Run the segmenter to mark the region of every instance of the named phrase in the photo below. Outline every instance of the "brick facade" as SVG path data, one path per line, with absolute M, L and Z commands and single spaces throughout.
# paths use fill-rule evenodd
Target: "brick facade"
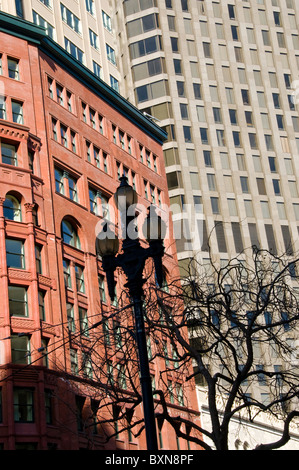
M 86 371 L 81 369 L 85 352 L 92 350 L 89 338 L 83 338 L 80 348 L 71 340 L 79 333 L 84 320 L 89 325 L 101 320 L 103 312 L 112 310 L 105 283 L 99 290 L 99 280 L 104 275 L 95 248 L 97 225 L 102 218 L 105 205 L 117 188 L 119 176 L 125 172 L 138 193 L 140 203 L 147 207 L 152 203 L 169 205 L 162 149 L 163 132 L 117 94 L 104 85 L 50 41 L 45 39 L 39 28 L 1 14 L 2 31 L 0 35 L 2 70 L 1 80 L 2 112 L 0 123 L 0 140 L 2 160 L 0 164 L 0 254 L 2 305 L 0 316 L 0 366 L 2 407 L 0 427 L 0 444 L 3 449 L 72 449 L 87 448 L 104 449 L 103 435 L 92 432 L 93 426 L 81 428 L 82 423 L 91 422 L 93 404 L 90 391 L 96 384 Z M 131 449 L 145 449 L 144 434 L 135 439 L 122 432 L 118 439 L 109 440 L 108 448 Z M 170 276 L 178 275 L 175 245 L 170 236 L 165 242 L 166 254 L 162 262 Z M 175 432 L 163 424 L 163 449 L 178 449 Z M 190 410 L 176 404 L 172 407 L 186 417 L 190 415 Z M 194 389 L 189 396 L 190 409 L 197 409 Z M 123 290 L 123 281 L 120 276 L 117 281 L 117 295 Z M 11 20 L 14 24 L 15 36 L 9 33 Z M 152 370 L 158 377 L 159 363 Z M 194 420 L 199 420 L 199 413 L 194 411 Z M 181 448 L 187 450 L 187 443 L 182 441 Z

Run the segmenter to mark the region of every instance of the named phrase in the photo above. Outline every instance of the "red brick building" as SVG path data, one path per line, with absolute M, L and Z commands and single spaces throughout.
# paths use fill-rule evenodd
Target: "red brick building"
M 90 325 L 100 319 L 103 311 L 111 309 L 100 261 L 95 250 L 96 227 L 111 196 L 119 185 L 118 178 L 125 172 L 138 194 L 140 202 L 148 207 L 150 203 L 169 204 L 162 152 L 163 131 L 48 38 L 40 28 L 5 14 L 0 14 L 0 56 L 2 73 L 0 77 L 0 274 L 2 308 L 0 312 L 0 384 L 1 390 L 0 445 L 2 449 L 130 449 L 145 449 L 144 433 L 136 440 L 124 432 L 105 445 L 100 433 L 94 431 L 92 440 L 80 427 L 80 421 L 88 408 L 95 417 L 97 404 L 85 392 L 94 386 L 94 379 L 89 372 L 84 350 L 73 345 L 71 337 L 82 330 L 82 325 Z M 163 262 L 167 270 L 177 275 L 175 244 L 168 238 Z M 166 449 L 178 449 L 178 440 L 166 422 L 162 428 L 160 445 Z M 189 391 L 189 409 L 174 404 L 173 409 L 198 421 L 195 392 Z M 182 440 L 179 448 L 188 449 L 188 443 Z M 122 289 L 121 279 L 116 288 Z

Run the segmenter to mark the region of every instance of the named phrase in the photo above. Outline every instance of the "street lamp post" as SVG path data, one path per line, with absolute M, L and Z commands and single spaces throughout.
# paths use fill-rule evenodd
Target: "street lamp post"
M 129 292 L 134 308 L 135 325 L 138 353 L 145 426 L 147 446 L 147 450 L 154 451 L 158 450 L 154 410 L 154 406 L 146 340 L 142 300 L 144 296 L 143 287 L 144 282 L 143 275 L 146 260 L 151 257 L 154 261 L 156 280 L 161 288 L 163 283 L 162 259 L 164 252 L 162 233 L 163 228 L 161 217 L 157 215 L 154 206 L 150 207 L 148 215 L 144 225 L 144 231 L 149 245 L 146 249 L 140 245 L 138 234 L 134 221 L 137 215 L 127 215 L 137 202 L 137 195 L 125 176 L 120 179 L 120 185 L 115 194 L 115 202 L 120 212 L 123 234 L 122 253 L 118 253 L 119 249 L 119 242 L 115 235 L 110 229 L 108 220 L 106 221 L 102 231 L 97 238 L 97 252 L 102 258 L 102 267 L 106 274 L 109 294 L 112 301 L 115 296 L 115 287 L 114 272 L 117 267 L 122 267 L 128 281 L 125 285 Z

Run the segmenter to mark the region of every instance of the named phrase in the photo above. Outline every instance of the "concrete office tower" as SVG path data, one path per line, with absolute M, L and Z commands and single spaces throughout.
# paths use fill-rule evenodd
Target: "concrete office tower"
M 247 248 L 256 245 L 280 254 L 298 250 L 299 204 L 298 186 L 299 164 L 298 76 L 299 64 L 299 3 L 295 0 L 250 0 L 246 1 L 178 0 L 129 0 L 124 2 L 115 0 L 119 24 L 125 23 L 126 29 L 121 31 L 123 69 L 128 77 L 131 71 L 131 83 L 127 80 L 126 96 L 168 132 L 168 140 L 163 147 L 167 174 L 170 203 L 175 204 L 174 219 L 178 236 L 177 245 L 180 266 L 183 274 L 191 256 L 196 256 L 208 269 L 211 257 L 220 266 Z M 263 440 L 267 442 L 273 440 L 273 433 L 279 433 L 275 423 L 261 422 L 252 427 L 245 426 L 241 434 L 238 421 L 235 433 L 232 428 L 230 448 L 251 448 Z M 208 423 L 208 408 L 204 393 L 200 395 L 203 424 Z M 298 449 L 298 435 L 290 445 Z M 258 387 L 251 393 L 260 394 L 264 391 Z M 288 338 L 296 339 L 296 332 L 291 331 Z M 179 236 L 184 226 L 183 236 Z M 209 236 L 210 253 L 207 242 Z
M 126 34 L 121 32 L 123 58 L 126 62 L 126 74 L 132 73 L 132 83 L 128 85 L 126 96 L 137 104 L 140 109 L 156 118 L 161 126 L 168 131 L 168 141 L 164 145 L 164 154 L 167 171 L 170 202 L 176 205 L 178 234 L 182 219 L 186 221 L 184 235 L 177 242 L 181 268 L 185 267 L 189 257 L 197 254 L 200 260 L 208 262 L 207 238 L 210 234 L 211 255 L 221 263 L 253 244 L 282 253 L 292 244 L 297 248 L 299 219 L 298 173 L 299 131 L 298 108 L 294 91 L 298 77 L 299 57 L 299 5 L 295 0 L 223 1 L 201 0 L 129 0 L 124 2 L 116 1 L 119 16 L 126 25 Z M 200 236 L 188 241 L 188 230 L 195 235 L 197 228 Z
M 242 2 L 202 0 L 131 0 L 121 1 L 67 0 L 63 2 L 51 0 L 30 0 L 26 2 L 2 0 L 1 9 L 46 27 L 49 35 L 145 113 L 153 117 L 168 133 L 168 141 L 164 145 L 170 201 L 173 206 L 180 265 L 183 270 L 190 257 L 196 255 L 205 263 L 209 263 L 207 244 L 208 236 L 212 256 L 222 262 L 253 244 L 281 252 L 293 244 L 296 248 L 299 221 L 298 166 L 296 160 L 299 150 L 299 127 L 297 98 L 299 57 L 298 4 L 295 0 L 251 0 Z
M 120 81 L 120 74 L 117 64 L 116 58 L 118 54 L 116 41 L 118 33 L 112 28 L 111 15 L 111 8 L 109 0 L 65 0 L 61 2 L 57 0 L 1 0 L 0 5 L 0 10 L 19 17 L 45 27 L 47 34 L 76 58 L 116 90 L 122 92 Z

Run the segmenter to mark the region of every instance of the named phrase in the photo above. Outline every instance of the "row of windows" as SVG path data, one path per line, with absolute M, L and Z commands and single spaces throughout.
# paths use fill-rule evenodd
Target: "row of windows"
M 150 99 L 155 99 L 164 95 L 169 95 L 168 83 L 165 79 L 148 84 L 136 88 L 136 95 L 139 103 Z M 283 73 L 284 84 L 287 91 L 291 90 L 287 97 L 291 111 L 295 109 L 293 101 L 292 78 L 289 73 Z M 159 68 L 163 63 L 162 59 L 155 59 L 155 60 L 143 63 L 133 68 L 134 74 L 146 74 L 149 66 L 153 63 L 155 67 L 159 64 Z M 224 82 L 233 82 L 231 74 L 230 67 L 224 65 L 218 70 L 222 70 Z M 260 70 L 253 70 L 253 76 L 255 84 L 258 88 L 263 86 L 263 78 Z M 239 66 L 237 71 L 239 79 L 241 85 L 248 85 L 245 68 Z M 179 97 L 185 97 L 185 82 L 181 79 L 177 79 L 177 89 Z M 215 72 L 213 64 L 206 64 L 206 68 L 209 80 L 214 81 L 216 80 Z M 268 75 L 271 88 L 278 88 L 278 83 L 276 73 L 271 71 Z M 219 101 L 217 86 L 211 84 L 209 87 L 212 101 Z M 256 92 L 261 107 L 266 107 L 266 103 L 264 91 L 258 89 Z M 241 90 L 244 105 L 250 105 L 249 89 L 243 88 Z M 234 100 L 234 93 L 233 89 L 226 86 L 227 98 L 230 105 Z M 275 109 L 281 109 L 281 105 L 279 99 L 279 93 L 273 93 L 273 102 Z M 201 91 L 194 90 L 194 97 L 201 100 Z M 199 78 L 198 72 L 195 72 L 192 76 Z M 268 88 L 269 82 L 265 82 Z M 197 86 L 201 88 L 200 82 Z M 162 93 L 159 89 L 162 88 Z M 179 75 L 183 73 L 180 71 Z M 228 95 L 229 90 L 230 94 Z
M 75 202 L 80 202 L 77 190 L 77 183 L 80 176 L 70 176 L 68 172 L 57 168 L 55 172 L 56 191 L 68 197 Z M 65 147 L 77 154 L 77 134 L 73 131 L 61 124 L 60 122 L 53 118 L 52 123 L 53 140 L 59 141 L 58 136 L 60 133 L 60 143 Z M 87 141 L 86 142 L 86 152 L 87 160 L 103 171 L 111 174 L 112 171 L 110 158 L 106 152 Z M 158 167 L 157 157 L 144 147 L 140 145 L 140 161 L 157 173 Z M 136 185 L 135 173 L 131 182 L 136 190 L 145 195 L 145 198 L 151 201 L 155 204 L 157 199 L 161 205 L 161 191 L 156 189 L 150 193 L 152 194 L 157 192 L 157 198 L 149 194 L 148 187 L 148 181 L 143 180 L 143 187 Z M 118 136 L 116 136 L 116 128 L 114 128 L 114 142 L 130 153 L 132 153 L 128 136 L 118 129 Z M 130 170 L 126 168 L 121 164 L 117 162 L 118 179 L 125 174 L 132 174 Z M 105 200 L 105 204 L 109 201 Z
M 156 172 L 159 172 L 158 158 L 149 150 L 140 144 L 136 148 L 133 144 L 134 140 L 124 131 L 118 127 L 112 124 L 112 138 L 114 143 L 130 154 L 140 158 L 140 161 Z M 64 146 L 77 154 L 78 140 L 77 133 L 58 121 L 58 120 L 52 117 L 52 136 L 54 140 L 59 142 Z M 75 113 L 75 100 L 73 94 L 66 88 L 53 79 L 48 76 L 48 90 L 50 98 L 55 100 L 59 104 L 69 110 L 70 112 Z M 102 135 L 107 136 L 108 133 L 107 122 L 100 113 L 81 100 L 81 117 L 84 122 Z M 88 161 L 92 162 L 92 154 L 95 161 L 95 165 L 108 173 L 108 158 L 107 154 L 86 140 L 86 151 Z M 104 164 L 98 164 L 100 159 L 103 159 Z M 98 158 L 97 153 L 102 155 Z
M 273 227 L 271 223 L 264 223 L 263 227 L 252 222 L 250 222 L 246 225 L 235 222 L 228 224 L 218 220 L 213 227 L 213 236 L 218 248 L 218 252 L 223 253 L 227 253 L 234 250 L 237 253 L 242 253 L 245 247 L 243 237 L 246 234 L 242 231 L 248 232 L 250 239 L 251 246 L 260 247 L 261 233 L 265 237 L 269 251 L 275 255 L 279 252 L 283 251 L 286 255 L 293 255 L 293 245 L 290 230 L 288 225 L 281 225 L 281 241 L 276 239 L 279 237 L 277 230 L 274 235 Z M 204 251 L 209 251 L 207 231 L 207 225 L 205 220 L 197 220 L 197 226 L 193 234 L 191 234 L 187 219 L 174 221 L 174 231 L 177 242 L 177 247 L 178 251 L 188 251 L 194 249 Z M 290 270 L 290 275 L 295 277 L 296 273 L 293 265 Z M 229 239 L 234 241 L 234 247 L 230 244 L 228 244 L 226 235 L 228 235 Z M 249 201 L 243 201 L 246 208 L 245 202 Z M 192 249 L 191 243 L 194 245 Z
M 256 204 L 254 207 L 252 200 L 243 199 L 245 213 L 247 217 L 251 218 L 255 217 L 255 211 L 258 211 L 258 207 Z M 238 216 L 237 202 L 235 198 L 228 198 L 226 200 L 230 217 Z M 285 207 L 285 203 L 281 201 L 276 201 L 276 208 L 279 219 L 283 220 L 287 220 Z M 197 195 L 193 196 L 194 202 L 194 208 L 196 212 L 202 214 L 203 212 L 203 201 L 202 196 Z M 260 201 L 261 211 L 263 218 L 272 218 L 270 215 L 271 210 L 268 201 Z M 170 198 L 172 204 L 180 204 L 180 211 L 183 211 L 184 205 L 184 201 L 183 196 L 177 197 L 179 196 L 175 196 Z M 210 197 L 211 203 L 216 214 L 219 207 L 219 202 L 217 197 Z M 292 205 L 296 221 L 299 221 L 299 203 L 292 203 Z M 240 181 L 240 182 L 245 190 L 246 195 L 247 186 L 248 182 L 246 180 Z M 290 190 L 296 186 L 294 185 L 290 185 Z M 224 205 L 224 200 L 222 197 L 221 201 Z M 274 210 L 274 206 L 272 206 L 272 210 Z
M 214 122 L 216 124 L 223 124 L 222 111 L 220 107 L 212 107 Z M 228 111 L 230 123 L 233 126 L 238 126 L 238 111 L 233 108 L 229 108 Z M 199 122 L 207 122 L 205 110 L 205 106 L 197 105 L 196 107 L 197 115 Z M 242 110 L 242 114 L 244 111 L 245 122 L 246 120 L 247 127 L 254 127 L 254 119 L 252 111 L 246 110 Z M 276 114 L 275 117 L 277 126 L 279 130 L 286 130 L 285 123 L 285 119 L 284 115 L 280 114 Z M 268 113 L 260 113 L 263 128 L 267 130 L 270 129 L 270 122 Z M 188 104 L 180 103 L 181 116 L 183 120 L 189 120 Z M 299 120 L 298 116 L 291 116 L 294 132 L 299 132 Z M 254 146 L 254 137 L 251 137 L 255 134 L 249 134 L 249 137 L 251 145 Z M 279 95 L 274 94 L 273 98 L 279 105 Z
M 266 172 L 269 168 L 271 173 L 278 173 L 278 167 L 280 166 L 282 172 L 284 172 L 288 175 L 294 175 L 294 169 L 292 159 L 288 157 L 282 160 L 272 155 L 263 161 L 267 163 Z M 249 156 L 246 160 L 243 153 L 237 153 L 233 159 L 236 163 L 239 171 L 247 171 L 247 166 L 250 168 Z M 214 168 L 214 156 L 211 150 L 202 150 L 201 160 L 206 168 Z M 165 151 L 165 157 L 167 166 L 178 164 L 176 148 L 171 148 Z M 230 170 L 230 165 L 229 156 L 227 152 L 221 152 L 219 153 L 221 168 L 224 170 Z M 195 150 L 193 149 L 186 149 L 187 157 L 190 167 L 198 167 Z M 262 161 L 260 155 L 252 155 L 253 166 L 256 173 L 260 173 L 263 171 L 262 166 Z M 174 180 L 170 175 L 169 184 L 172 180 L 171 189 L 182 187 L 182 182 L 180 176 L 173 175 Z M 171 175 L 171 171 L 167 174 Z
M 222 129 L 216 129 L 215 131 L 218 147 L 227 147 L 227 142 L 225 136 L 225 131 Z M 208 128 L 204 127 L 199 127 L 199 134 L 201 141 L 202 145 L 210 145 L 209 134 Z M 273 140 L 273 136 L 270 134 L 263 134 L 264 139 L 263 143 L 267 151 L 274 151 L 275 149 Z M 241 133 L 238 131 L 231 131 L 232 141 L 233 144 L 236 149 L 241 149 L 242 147 Z M 186 143 L 192 143 L 193 139 L 192 126 L 183 126 L 184 139 Z M 254 133 L 248 133 L 247 135 L 251 149 L 255 150 L 259 148 L 257 141 L 257 135 Z M 287 137 L 281 135 L 281 147 L 280 151 L 287 152 L 291 151 L 285 149 L 289 147 L 286 141 Z M 295 138 L 295 142 L 298 146 L 299 142 L 299 138 Z
M 167 174 L 167 179 L 169 190 L 177 189 L 182 187 L 182 183 L 181 172 L 177 171 L 172 171 Z M 243 194 L 251 194 L 253 189 L 249 187 L 253 183 L 254 179 L 250 178 L 250 185 L 248 176 L 242 175 L 239 178 L 241 190 Z M 189 171 L 191 186 L 193 190 L 201 190 L 200 184 L 199 175 L 197 171 Z M 209 191 L 217 192 L 216 175 L 213 173 L 207 173 L 207 184 Z M 257 190 L 260 195 L 267 195 L 265 181 L 263 177 L 257 177 L 255 179 Z M 223 175 L 225 186 L 225 191 L 228 193 L 234 193 L 233 180 L 232 175 Z M 272 178 L 272 190 L 275 196 L 282 196 L 281 183 L 279 178 Z M 288 182 L 288 187 L 291 198 L 299 198 L 296 181 L 290 180 Z M 261 172 L 259 155 L 252 158 L 255 166 Z M 270 165 L 274 165 L 276 161 L 271 158 Z M 243 155 L 239 156 L 243 158 Z
M 270 31 L 261 29 L 261 36 L 264 46 L 272 46 L 272 41 Z M 254 29 L 247 27 L 246 30 L 247 35 L 246 40 L 249 44 L 256 44 Z M 239 30 L 237 25 L 231 25 L 231 39 L 234 41 L 241 41 Z M 276 37 L 277 41 L 280 48 L 286 48 L 286 45 L 284 33 L 280 31 L 276 31 Z M 217 37 L 219 39 L 225 39 L 225 31 L 222 23 L 216 23 L 215 25 Z M 298 35 L 292 34 L 293 45 L 295 50 L 298 49 Z M 204 36 L 208 37 L 207 30 L 207 24 L 202 22 L 201 27 L 204 31 Z M 210 47 L 210 41 L 209 43 L 205 43 L 206 47 Z M 290 21 L 295 21 L 295 17 L 291 17 L 294 19 Z M 292 25 L 297 29 L 296 24 Z
M 69 172 L 58 166 L 55 166 L 55 186 L 56 192 L 63 195 L 76 203 L 82 203 L 82 197 L 80 197 L 80 190 L 83 191 L 82 184 L 78 175 L 73 176 Z M 137 182 L 135 173 L 131 170 L 127 168 L 121 163 L 117 163 L 118 176 L 119 178 L 124 175 L 128 177 L 130 183 L 137 192 L 144 194 L 144 197 L 153 204 L 161 206 L 162 204 L 162 195 L 161 191 L 144 178 L 142 187 L 141 184 L 141 180 Z M 110 219 L 109 208 L 109 200 L 100 189 L 92 185 L 89 185 L 89 209 L 93 214 Z M 95 148 L 95 156 L 98 168 L 100 166 L 100 153 L 98 153 L 98 149 Z M 105 171 L 106 160 L 105 156 L 101 155 L 104 160 L 103 166 Z
M 36 404 L 36 397 L 35 390 L 31 388 L 14 387 L 13 394 L 14 422 L 19 423 L 31 423 L 35 422 Z M 50 389 L 45 389 L 44 394 L 44 410 L 46 418 L 46 424 L 56 424 L 54 397 L 53 393 Z M 75 401 L 77 420 L 77 428 L 79 432 L 83 431 L 84 425 L 83 410 L 86 404 L 86 397 L 80 396 L 76 396 Z M 98 401 L 91 399 L 89 405 L 90 409 L 88 414 L 94 422 L 92 429 L 93 434 L 97 434 L 97 420 L 96 416 L 99 405 Z M 15 442 L 15 450 L 38 450 L 38 442 Z M 114 429 L 117 440 L 120 437 L 119 432 L 119 424 L 118 420 L 120 411 L 121 411 L 119 406 L 114 405 L 112 411 L 114 419 Z M 163 449 L 163 442 L 162 431 L 164 420 L 158 418 L 158 427 L 159 445 Z M 58 448 L 57 443 L 47 442 L 47 450 L 55 450 Z M 128 441 L 133 442 L 133 436 L 132 431 L 128 428 Z M 2 423 L 2 407 L 1 390 L 0 393 L 0 417 Z M 177 436 L 177 447 L 180 451 L 180 440 Z M 190 440 L 187 441 L 188 450 L 190 450 Z M 4 446 L 0 442 L 0 450 L 4 450 Z M 181 392 L 176 386 L 178 397 Z M 186 429 L 187 434 L 190 434 L 190 429 Z
M 199 69 L 200 71 L 199 63 L 192 58 L 189 63 L 190 71 L 192 78 L 200 78 Z M 173 68 L 175 75 L 183 76 L 184 74 L 182 60 L 178 58 L 173 58 Z M 214 63 L 206 63 L 205 65 L 205 69 L 209 80 L 214 81 L 216 80 L 216 75 Z M 233 63 L 237 62 L 241 64 L 245 62 L 243 56 L 242 47 L 234 47 L 234 52 Z M 233 82 L 229 65 L 222 65 L 221 69 L 222 71 L 222 79 L 226 82 Z M 261 66 L 257 49 L 251 48 L 249 51 L 252 65 L 260 67 Z M 274 67 L 274 60 L 272 51 L 266 51 L 263 57 L 268 67 Z M 219 44 L 222 59 L 227 62 L 230 58 L 226 44 Z M 281 53 L 279 57 L 283 63 L 282 67 L 286 69 L 290 69 L 287 53 Z M 246 75 L 245 70 L 241 70 L 246 68 L 242 65 L 238 72 L 241 83 L 246 83 Z M 208 58 L 212 58 L 209 43 L 204 43 L 204 51 Z M 192 49 L 195 48 L 195 44 L 192 40 L 187 43 L 193 55 Z M 297 62 L 297 68 L 299 68 L 299 56 L 296 56 Z M 264 67 L 263 63 L 262 67 Z
M 135 90 L 137 102 L 143 102 L 147 100 L 159 98 L 164 95 L 169 95 L 168 83 L 165 79 L 136 88 Z M 133 68 L 133 72 L 139 74 L 136 79 L 144 78 L 147 73 L 149 77 L 155 75 L 155 69 L 159 74 L 163 63 L 163 59 L 155 59 L 152 61 L 146 62 Z M 230 67 L 223 64 L 221 68 L 222 72 L 222 79 L 226 82 L 233 82 Z M 206 69 L 209 81 L 216 81 L 215 69 L 213 64 L 206 64 Z M 189 62 L 192 78 L 200 78 L 198 66 L 198 62 Z M 248 84 L 245 68 L 239 67 L 237 71 L 240 83 L 243 84 Z M 254 70 L 253 74 L 256 86 L 261 87 L 263 83 L 262 75 L 260 70 Z M 178 97 L 185 97 L 185 82 L 181 79 L 177 81 Z M 290 73 L 284 73 L 283 76 L 285 86 L 287 90 L 292 90 L 292 79 Z M 216 85 L 209 85 L 210 92 L 212 101 L 219 101 L 219 99 Z M 183 75 L 182 65 L 180 59 L 174 59 L 174 64 L 176 75 Z M 278 88 L 277 78 L 275 72 L 270 71 L 269 74 L 270 84 L 272 88 Z M 200 83 L 193 83 L 195 99 L 201 99 Z M 260 102 L 260 106 L 266 107 L 264 93 L 260 89 L 257 93 Z M 287 95 L 289 104 L 291 110 L 295 109 L 293 101 L 293 93 Z M 221 55 L 225 58 L 226 49 L 226 45 L 221 45 L 223 50 Z M 280 105 L 277 99 L 274 103 L 276 109 L 280 109 Z M 268 65 L 273 67 L 272 53 L 271 57 L 266 57 L 271 60 Z M 251 52 L 257 57 L 257 50 L 252 50 Z M 233 90 L 231 89 L 231 99 L 233 99 Z M 258 64 L 258 60 L 254 60 L 254 65 Z M 268 51 L 265 56 L 271 56 Z M 288 63 L 283 68 L 289 68 Z M 287 60 L 287 56 L 283 54 L 282 59 L 284 55 Z M 148 72 L 151 66 L 151 72 Z M 226 87 L 227 92 L 230 89 Z M 239 47 L 236 51 L 240 51 Z M 267 87 L 270 86 L 266 82 Z
M 221 2 L 216 2 L 212 2 L 213 13 L 215 17 L 222 18 Z M 294 9 L 295 4 L 295 0 L 281 0 L 281 8 Z M 200 15 L 205 15 L 206 11 L 205 0 L 200 0 L 196 3 L 198 3 L 198 10 Z M 231 20 L 235 19 L 235 10 L 234 5 L 227 5 L 228 10 L 228 14 Z M 250 15 L 250 5 L 244 5 L 243 8 L 244 12 L 246 11 L 245 15 Z M 172 0 L 165 0 L 166 6 L 168 8 L 172 8 Z M 277 8 L 279 5 L 278 0 L 271 0 L 272 6 Z M 257 5 L 265 5 L 264 0 L 257 0 Z M 252 22 L 251 16 L 247 17 L 247 22 Z M 243 0 L 243 2 L 249 3 L 248 0 Z M 188 12 L 188 5 L 186 10 Z M 265 11 L 260 9 L 259 9 L 259 11 Z M 186 0 L 186 6 L 188 4 Z
M 273 205 L 271 210 L 268 200 L 260 200 L 260 210 L 257 204 L 253 206 L 252 200 L 248 200 L 244 199 L 242 202 L 247 217 L 253 218 L 256 211 L 257 215 L 260 211 L 264 220 L 273 218 L 271 211 L 277 212 L 277 214 L 280 220 L 287 220 L 285 204 L 283 201 L 276 201 L 276 206 Z M 205 197 L 205 201 L 210 201 L 211 209 L 213 214 L 217 215 L 221 213 L 220 209 L 220 205 L 227 205 L 230 217 L 236 217 L 239 215 L 237 203 L 236 199 L 232 197 L 228 197 L 226 200 L 217 196 Z M 170 196 L 170 202 L 173 213 L 177 213 L 177 208 L 179 213 L 183 212 L 185 209 L 185 199 L 183 195 L 178 196 Z M 194 209 L 196 213 L 203 214 L 203 204 L 204 202 L 202 196 L 197 195 L 193 196 L 194 202 Z M 292 203 L 296 222 L 299 220 L 299 203 Z M 263 179 L 257 181 L 259 189 L 261 195 L 265 192 Z M 247 194 L 248 184 L 247 180 L 241 180 L 242 188 L 244 190 L 243 194 Z M 197 179 L 197 185 L 198 183 L 198 174 L 190 175 Z M 208 180 L 211 185 L 211 179 L 208 179 Z M 194 180 L 191 178 L 192 184 Z
M 191 235 L 188 230 L 188 226 L 182 228 L 180 223 L 176 221 L 174 222 L 178 248 L 182 251 L 186 251 L 190 250 Z M 200 248 L 203 252 L 208 250 L 206 226 L 205 221 L 197 220 L 199 240 L 196 239 L 196 233 L 194 233 L 193 239 L 196 249 Z M 235 245 L 235 252 L 240 253 L 244 250 L 244 246 L 241 227 L 239 222 L 231 222 L 230 227 L 227 224 L 227 229 L 231 231 Z M 226 239 L 221 221 L 217 221 L 215 227 L 215 233 L 219 248 L 221 252 L 227 252 L 227 248 Z M 292 242 L 290 232 L 288 226 L 281 225 L 281 231 L 285 252 L 290 255 L 292 254 Z M 277 245 L 274 234 L 273 229 L 271 224 L 265 224 L 265 229 L 268 242 L 269 248 L 275 255 L 277 252 Z M 257 229 L 254 223 L 248 223 L 249 233 L 252 245 L 260 246 Z M 252 200 L 243 200 L 247 217 L 254 217 Z M 226 199 L 230 214 L 237 216 L 237 207 L 235 199 Z M 202 214 L 203 205 L 201 196 L 194 196 L 195 211 Z M 260 211 L 265 215 L 265 219 L 273 219 L 268 215 L 269 208 L 266 201 L 261 201 Z M 210 198 L 212 212 L 217 215 L 219 208 L 219 200 L 216 198 Z M 277 211 L 282 213 L 280 218 L 285 218 L 283 203 L 277 203 Z M 179 205 L 180 203 L 178 197 L 173 197 L 173 203 Z M 258 206 L 256 205 L 254 210 L 258 211 Z M 221 203 L 225 204 L 222 198 Z M 184 224 L 188 224 L 185 220 Z M 283 206 L 280 209 L 279 205 Z M 186 231 L 182 232 L 183 228 Z

